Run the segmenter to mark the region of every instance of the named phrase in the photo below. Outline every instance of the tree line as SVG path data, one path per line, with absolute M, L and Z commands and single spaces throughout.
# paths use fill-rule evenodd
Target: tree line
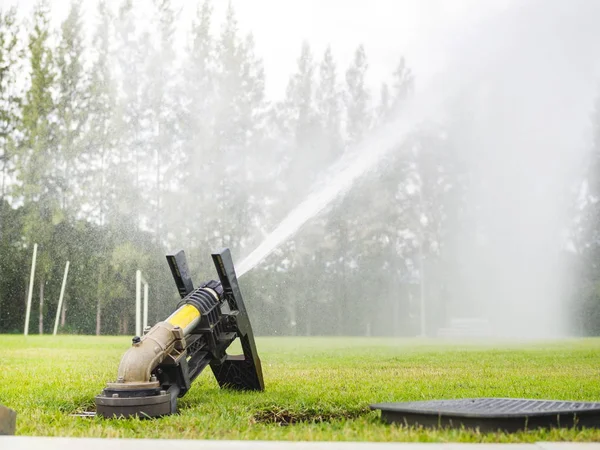
M 72 261 L 60 331 L 66 333 L 125 334 L 133 332 L 135 271 L 140 268 L 150 283 L 151 322 L 165 317 L 176 305 L 176 292 L 164 259 L 165 251 L 184 247 L 196 281 L 215 276 L 209 252 L 228 246 L 237 260 L 250 252 L 327 172 L 327 168 L 358 145 L 372 131 L 392 122 L 411 97 L 416 79 L 401 54 L 396 69 L 375 93 L 367 86 L 368 56 L 364 47 L 358 44 L 350 67 L 338 68 L 332 47 L 316 56 L 308 42 L 301 44 L 296 68 L 280 101 L 265 96 L 265 73 L 252 36 L 241 33 L 231 3 L 224 17 L 215 17 L 210 0 L 199 3 L 183 46 L 175 44 L 180 18 L 170 0 L 156 0 L 143 3 L 123 0 L 115 10 L 99 0 L 92 29 L 84 22 L 81 0 L 74 0 L 59 28 L 52 27 L 50 3 L 41 0 L 28 18 L 20 18 L 15 8 L 0 11 L 0 149 L 2 169 L 0 209 L 0 332 L 22 332 L 33 244 L 39 245 L 34 296 L 36 302 L 30 331 L 49 332 L 56 312 L 64 262 Z M 450 128 L 432 122 L 415 128 L 379 166 L 243 278 L 242 286 L 258 334 L 414 335 L 444 326 L 449 298 L 459 305 L 462 294 L 456 286 L 461 272 L 459 230 L 467 229 L 469 205 L 465 193 L 469 188 L 469 170 L 461 164 Z M 600 327 L 597 269 L 586 280 L 587 291 L 573 290 L 589 333 Z M 577 263 L 595 255 L 596 242 L 588 239 L 590 229 L 580 226 L 584 250 L 569 255 Z M 585 208 L 592 229 L 597 230 L 596 201 Z M 438 311 L 421 322 L 422 309 Z M 142 10 L 150 19 L 140 20 Z

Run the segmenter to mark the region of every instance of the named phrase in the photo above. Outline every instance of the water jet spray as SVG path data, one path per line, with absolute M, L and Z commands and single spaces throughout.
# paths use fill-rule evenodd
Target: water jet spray
M 132 346 L 124 355 L 119 366 L 116 382 L 108 382 L 101 395 L 96 396 L 97 414 L 105 418 L 122 417 L 156 417 L 177 413 L 177 400 L 188 392 L 193 381 L 209 365 L 221 388 L 264 391 L 264 385 L 261 364 L 256 348 L 252 328 L 247 314 L 229 249 L 211 254 L 220 280 L 206 282 L 194 289 L 183 250 L 166 256 L 181 298 L 178 308 L 164 321 L 158 323 L 143 335 L 134 337 Z M 233 356 L 226 353 L 227 348 L 239 337 L 244 354 Z

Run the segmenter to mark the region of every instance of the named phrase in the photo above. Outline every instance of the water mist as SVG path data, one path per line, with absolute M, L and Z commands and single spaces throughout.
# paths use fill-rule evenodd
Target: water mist
M 461 277 L 452 281 L 457 295 L 447 299 L 447 309 L 453 317 L 478 317 L 488 320 L 494 335 L 509 337 L 557 337 L 568 333 L 566 312 L 563 303 L 566 266 L 562 261 L 567 243 L 564 237 L 570 223 L 568 194 L 585 152 L 588 121 L 599 73 L 600 56 L 596 45 L 600 34 L 593 18 L 600 16 L 600 5 L 592 2 L 531 1 L 514 3 L 505 12 L 447 38 L 445 65 L 425 84 L 420 84 L 412 101 L 389 127 L 377 130 L 354 151 L 348 153 L 329 170 L 326 181 L 314 187 L 306 199 L 289 213 L 266 239 L 237 266 L 240 276 L 251 269 L 335 199 L 346 192 L 359 177 L 372 170 L 391 149 L 397 149 L 416 124 L 428 120 L 445 123 L 463 164 L 470 174 L 466 202 L 470 206 L 468 227 L 457 232 L 460 251 Z M 441 314 L 431 309 L 427 314 Z

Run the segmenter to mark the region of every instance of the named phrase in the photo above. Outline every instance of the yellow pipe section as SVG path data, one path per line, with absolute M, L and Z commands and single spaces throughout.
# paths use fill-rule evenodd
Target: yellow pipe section
M 184 336 L 189 334 L 195 327 L 199 321 L 201 316 L 200 312 L 193 306 L 189 304 L 185 304 L 177 310 L 166 319 L 166 322 L 175 327 L 179 327 L 183 330 Z

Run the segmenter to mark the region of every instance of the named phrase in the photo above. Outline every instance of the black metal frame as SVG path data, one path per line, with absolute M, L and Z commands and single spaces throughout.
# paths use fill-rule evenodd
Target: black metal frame
M 190 303 L 201 312 L 201 320 L 199 324 L 186 339 L 185 357 L 177 361 L 166 361 L 158 366 L 153 372 L 161 383 L 162 389 L 172 392 L 173 396 L 182 397 L 189 389 L 192 382 L 209 364 L 220 387 L 242 390 L 265 390 L 261 364 L 258 354 L 251 325 L 240 290 L 230 250 L 226 248 L 211 255 L 221 282 L 209 281 L 194 290 L 184 251 L 167 255 L 167 260 L 182 300 L 181 304 Z M 243 355 L 227 355 L 226 350 L 236 338 L 240 339 Z M 213 291 L 219 298 L 218 302 L 213 295 Z

